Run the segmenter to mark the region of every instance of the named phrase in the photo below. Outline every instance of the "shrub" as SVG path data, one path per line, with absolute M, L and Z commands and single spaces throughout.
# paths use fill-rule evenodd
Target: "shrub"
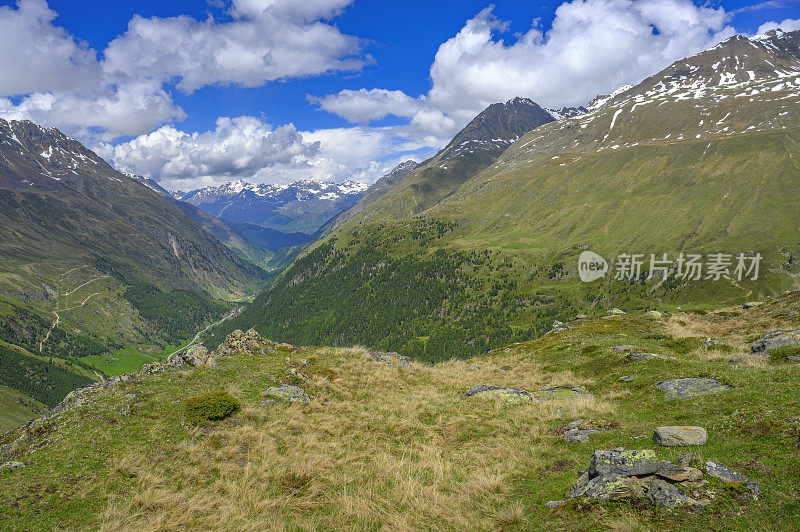
M 207 393 L 187 400 L 184 406 L 184 412 L 187 419 L 194 424 L 199 424 L 205 421 L 215 421 L 222 420 L 240 409 L 240 403 L 231 395 L 226 390 L 218 389 Z
M 703 342 L 703 338 L 690 337 L 664 341 L 661 344 L 679 354 L 686 354 L 700 347 Z

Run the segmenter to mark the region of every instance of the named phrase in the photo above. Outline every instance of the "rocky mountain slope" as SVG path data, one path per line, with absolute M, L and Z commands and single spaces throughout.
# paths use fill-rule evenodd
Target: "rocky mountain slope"
M 800 65 L 797 45 L 800 33 L 775 32 L 756 39 L 737 37 L 676 64 L 632 87 L 626 87 L 592 103 L 587 113 L 546 123 L 522 135 L 482 169 L 448 159 L 456 150 L 463 158 L 471 151 L 455 140 L 443 152 L 410 173 L 398 186 L 348 220 L 307 255 L 298 259 L 271 291 L 262 294 L 242 316 L 260 331 L 282 340 L 316 344 L 356 342 L 429 360 L 471 355 L 500 344 L 544 333 L 552 321 L 579 312 L 612 307 L 641 308 L 655 300 L 670 304 L 735 302 L 792 288 L 798 265 L 796 230 L 800 189 Z M 722 273 L 729 277 L 690 279 L 678 276 L 676 258 L 681 254 L 719 254 L 764 258 L 758 279 L 731 277 L 735 263 Z M 609 260 L 609 274 L 592 284 L 578 280 L 578 256 L 588 249 Z M 618 255 L 641 254 L 644 265 L 639 274 L 615 277 Z M 661 257 L 669 254 L 668 277 L 648 277 L 649 256 Z M 483 143 L 488 155 L 494 144 Z
M 76 385 L 99 377 L 100 360 L 124 346 L 148 345 L 155 354 L 169 343 L 194 335 L 200 325 L 214 321 L 230 304 L 221 301 L 243 298 L 256 290 L 265 272 L 235 255 L 157 192 L 116 171 L 93 152 L 56 130 L 27 122 L 0 120 L 0 319 L 0 384 L 19 390 L 48 405 L 59 399 L 52 395 L 55 389 L 64 394 Z
M 165 365 L 152 364 L 139 371 L 75 393 L 48 415 L 0 438 L 0 520 L 9 529 L 336 529 L 381 528 L 427 530 L 481 529 L 568 530 L 586 529 L 661 530 L 794 530 L 800 514 L 796 499 L 800 460 L 797 448 L 798 343 L 800 300 L 795 292 L 751 308 L 616 313 L 562 323 L 538 340 L 509 345 L 472 359 L 427 365 L 361 348 L 304 348 L 271 342 L 253 331 L 232 333 L 213 354 L 199 347 Z M 796 331 L 788 346 L 754 353 L 750 346 L 776 329 Z
M 188 202 L 217 217 L 230 223 L 247 223 L 287 233 L 297 232 L 314 233 L 331 219 L 357 202 L 368 186 L 350 181 L 340 184 L 332 182 L 300 181 L 288 185 L 254 184 L 243 181 L 238 181 L 215 187 L 209 187 L 193 191 L 178 198 L 183 201 Z

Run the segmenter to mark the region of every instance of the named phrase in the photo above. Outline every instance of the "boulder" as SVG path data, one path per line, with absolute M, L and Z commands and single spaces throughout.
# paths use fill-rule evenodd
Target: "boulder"
M 761 301 L 750 301 L 752 302 L 747 302 L 742 305 L 743 309 L 748 309 L 755 308 L 761 306 L 765 304 L 765 302 Z
M 619 354 L 626 352 L 633 351 L 636 349 L 636 346 L 630 345 L 617 345 L 612 347 L 611 348 L 612 352 Z
M 565 501 L 561 500 L 557 500 L 559 501 L 547 501 L 544 505 L 544 507 L 550 509 L 555 508 L 564 504 L 565 504 Z
M 795 345 L 800 344 L 800 330 L 785 331 L 781 330 L 777 330 L 766 335 L 752 344 L 751 345 L 751 351 L 754 353 L 765 353 L 780 347 Z
M 465 394 L 465 397 L 478 397 L 499 399 L 512 404 L 518 404 L 527 401 L 533 401 L 532 395 L 528 392 L 524 390 L 511 388 L 504 388 L 488 385 L 477 385 L 469 388 Z
M 694 398 L 705 395 L 724 392 L 733 388 L 716 380 L 707 378 L 686 378 L 666 381 L 662 381 L 656 384 L 656 387 L 664 391 L 666 400 Z
M 707 431 L 703 427 L 693 426 L 663 426 L 655 429 L 653 436 L 654 443 L 664 446 L 704 445 L 707 441 Z
M 731 469 L 717 462 L 711 461 L 707 461 L 705 465 L 707 473 L 712 476 L 718 478 L 724 482 L 732 483 L 737 482 L 742 482 L 751 492 L 757 496 L 760 496 L 761 490 L 759 486 L 750 479 Z
M 708 337 L 707 336 L 702 345 L 702 347 L 707 349 L 711 349 L 722 344 L 723 343 L 715 339 Z
M 703 473 L 698 469 L 680 465 L 676 465 L 666 460 L 662 460 L 659 465 L 656 475 L 662 478 L 675 482 L 695 482 L 702 479 Z
M 577 314 L 574 319 L 576 320 L 587 319 L 588 317 L 587 315 L 583 314 Z
M 662 317 L 662 313 L 658 311 L 654 310 L 649 310 L 651 311 L 647 311 L 646 315 L 655 318 L 660 318 Z
M 198 367 L 205 366 L 209 358 L 208 350 L 203 345 L 193 345 L 181 351 L 172 354 L 167 360 L 166 365 L 174 367 Z
M 611 308 L 611 309 L 607 311 L 607 315 L 612 316 L 613 316 L 623 315 L 627 313 L 621 310 L 622 309 L 615 308 Z
M 653 450 L 597 450 L 592 455 L 588 471 L 589 477 L 604 476 L 612 474 L 626 476 L 641 476 L 653 474 L 658 470 L 659 463 Z
M 651 504 L 661 507 L 672 507 L 688 505 L 698 505 L 699 502 L 687 496 L 676 487 L 658 478 L 651 478 L 647 484 L 647 499 Z
M 386 353 L 376 352 L 374 353 L 370 353 L 370 355 L 375 361 L 382 362 L 390 366 L 399 367 L 410 367 L 411 364 L 407 356 L 402 356 L 396 353 Z
M 590 435 L 599 433 L 600 430 L 584 425 L 584 420 L 580 419 L 567 424 L 564 428 L 564 437 L 566 441 L 573 443 L 585 443 Z
M 296 402 L 309 403 L 310 398 L 300 387 L 284 384 L 279 387 L 273 387 L 268 389 L 266 393 L 266 397 L 291 402 Z
M 629 498 L 638 498 L 644 496 L 644 485 L 637 479 L 627 477 L 622 475 L 612 473 L 607 475 L 601 475 L 594 478 L 589 481 L 584 490 L 583 495 L 589 498 L 599 500 L 615 500 Z

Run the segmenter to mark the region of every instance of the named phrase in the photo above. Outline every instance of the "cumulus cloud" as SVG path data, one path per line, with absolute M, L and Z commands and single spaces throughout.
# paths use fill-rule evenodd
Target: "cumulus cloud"
M 350 90 L 344 90 L 336 94 L 327 96 L 323 98 L 309 97 L 310 102 L 318 104 L 320 108 L 343 117 L 354 123 L 359 123 L 377 120 L 389 115 L 393 115 L 401 117 L 412 117 L 420 107 L 420 102 L 398 90 L 375 89 L 369 90 L 361 89 L 356 91 Z
M 7 118 L 28 118 L 48 126 L 56 126 L 88 143 L 148 133 L 160 125 L 184 117 L 184 111 L 173 103 L 169 90 L 174 83 L 179 90 L 190 93 L 204 86 L 217 84 L 256 87 L 272 81 L 360 69 L 372 59 L 362 54 L 362 42 L 356 37 L 343 34 L 328 21 L 353 0 L 233 0 L 222 23 L 211 17 L 204 21 L 185 16 L 167 18 L 134 16 L 123 34 L 114 39 L 100 54 L 54 24 L 57 14 L 49 8 L 45 0 L 17 0 L 16 7 L 0 7 L 0 114 Z
M 800 30 L 800 19 L 786 19 L 781 22 L 768 22 L 760 26 L 756 33 L 758 35 L 762 35 L 771 30 L 780 29 L 786 32 Z
M 458 33 L 439 47 L 430 70 L 432 88 L 426 96 L 414 99 L 396 91 L 380 90 L 345 91 L 317 100 L 321 108 L 358 122 L 378 119 L 388 113 L 411 118 L 410 123 L 415 131 L 441 137 L 454 132 L 490 104 L 520 96 L 528 97 L 544 106 L 555 107 L 584 104 L 598 94 L 609 92 L 626 83 L 635 83 L 679 59 L 707 48 L 734 34 L 735 30 L 728 25 L 732 16 L 723 9 L 696 5 L 690 0 L 573 0 L 558 7 L 550 30 L 544 33 L 536 21 L 527 32 L 504 39 L 510 24 L 495 17 L 491 5 L 469 20 Z M 377 104 L 385 94 L 391 94 L 393 101 L 404 102 L 400 113 L 390 104 L 382 108 Z
M 140 173 L 158 180 L 188 180 L 201 179 L 207 182 L 254 176 L 265 169 L 278 166 L 287 167 L 306 167 L 308 158 L 316 155 L 319 150 L 319 143 L 305 141 L 300 133 L 291 124 L 274 128 L 258 118 L 243 116 L 234 118 L 221 117 L 217 119 L 215 128 L 206 132 L 189 134 L 166 124 L 153 132 L 115 146 L 103 145 L 98 151 L 111 160 L 118 169 L 134 173 Z

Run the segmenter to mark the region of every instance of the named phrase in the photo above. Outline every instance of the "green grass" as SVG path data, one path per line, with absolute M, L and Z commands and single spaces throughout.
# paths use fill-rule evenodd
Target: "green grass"
M 22 425 L 31 419 L 42 416 L 48 410 L 47 406 L 26 395 L 11 388 L 0 385 L 0 414 L 0 434 L 18 427 Z

